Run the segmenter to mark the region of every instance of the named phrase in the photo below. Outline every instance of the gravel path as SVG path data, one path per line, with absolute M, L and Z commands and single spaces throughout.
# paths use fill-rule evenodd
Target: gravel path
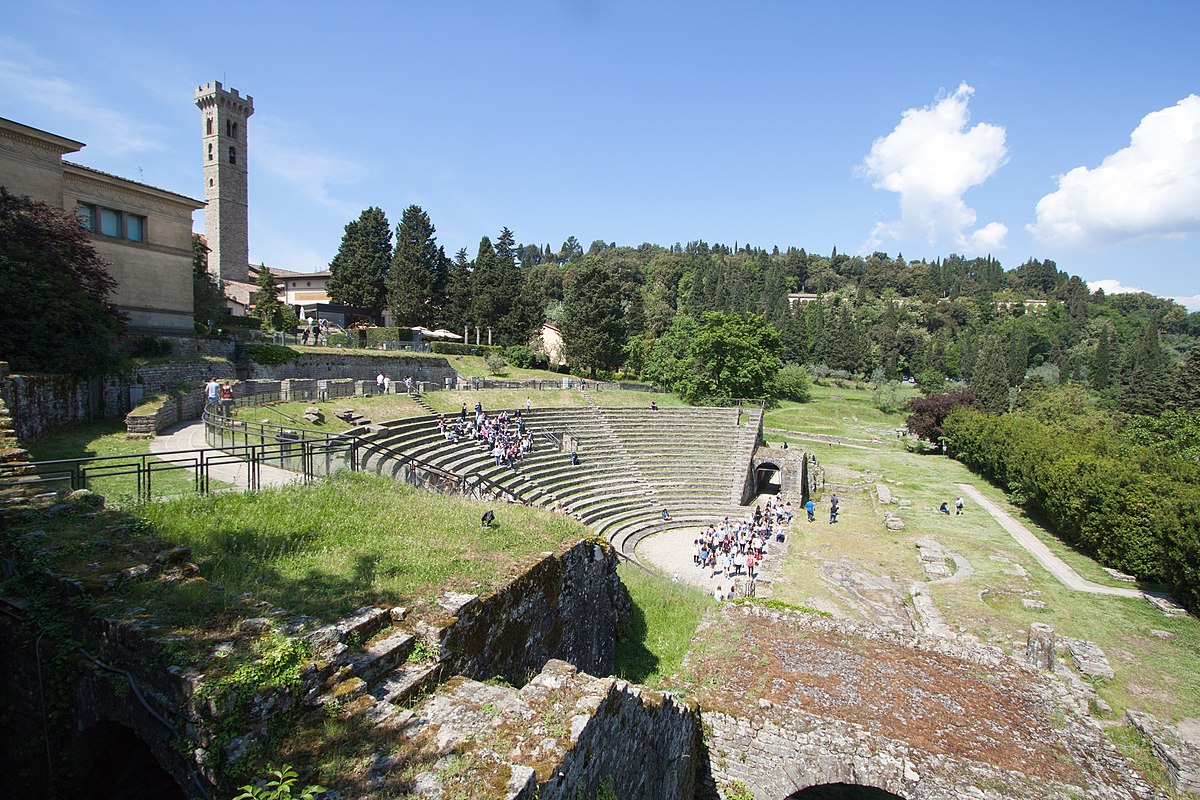
M 1048 547 L 1004 509 L 987 499 L 971 485 L 959 483 L 955 486 L 990 514 L 1023 547 L 1049 572 L 1066 587 L 1078 591 L 1104 595 L 1139 598 L 1143 597 L 1143 592 L 1136 589 L 1104 586 L 1084 579 L 1072 568 L 1050 551 Z
M 635 546 L 635 555 L 640 562 L 653 566 L 667 576 L 700 589 L 711 595 L 719 584 L 726 593 L 730 588 L 730 579 L 722 573 L 714 577 L 710 569 L 694 566 L 692 558 L 692 543 L 705 528 L 701 527 L 669 529 L 645 538 Z M 765 567 L 757 571 L 760 577 L 767 578 L 775 571 L 785 551 L 786 544 L 781 544 L 772 540 L 767 547 Z M 766 596 L 763 591 L 766 587 L 759 582 L 759 597 Z M 744 571 L 737 579 L 743 583 L 747 580 Z M 785 538 L 790 529 L 784 525 Z

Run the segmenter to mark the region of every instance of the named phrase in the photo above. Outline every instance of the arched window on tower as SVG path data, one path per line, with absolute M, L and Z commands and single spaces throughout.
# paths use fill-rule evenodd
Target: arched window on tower
M 238 125 L 235 121 L 232 125 L 232 137 L 236 139 L 238 135 Z
M 229 146 L 229 163 L 233 164 L 237 164 L 237 154 L 235 146 Z
M 213 131 L 213 119 L 211 116 L 206 119 L 206 135 L 212 135 Z
M 208 145 L 208 160 L 211 161 L 213 160 L 213 144 L 210 142 Z
M 226 122 L 226 136 L 232 136 L 232 122 L 227 119 Z

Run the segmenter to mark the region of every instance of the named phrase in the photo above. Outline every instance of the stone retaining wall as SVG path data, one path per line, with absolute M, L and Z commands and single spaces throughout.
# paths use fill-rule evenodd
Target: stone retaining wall
M 448 379 L 453 387 L 459 377 L 445 358 L 434 357 L 363 355 L 348 352 L 344 354 L 306 353 L 282 365 L 250 364 L 250 377 L 275 379 L 304 378 L 320 379 L 347 378 L 374 383 L 377 375 L 382 372 L 394 381 L 402 381 L 405 376 L 410 376 L 416 381 L 423 381 L 443 387 Z
M 126 416 L 126 433 L 137 435 L 151 435 L 159 433 L 183 420 L 198 418 L 202 412 L 206 401 L 205 387 L 200 387 L 187 392 L 166 397 L 156 410 L 149 413 L 136 415 L 132 413 Z
M 234 377 L 234 367 L 230 362 L 197 361 L 135 366 L 126 374 L 90 378 L 50 375 L 14 375 L 0 377 L 0 396 L 11 411 L 17 436 L 24 441 L 31 441 L 49 430 L 71 424 L 93 420 L 120 417 L 142 402 L 142 398 L 166 391 L 179 384 L 206 381 L 210 378 L 230 379 Z
M 615 671 L 615 639 L 631 613 L 631 601 L 616 572 L 617 554 L 607 544 L 586 539 L 558 556 L 544 556 L 502 589 L 481 597 L 462 595 L 446 609 L 457 616 L 457 620 L 443 631 L 440 646 L 449 673 L 485 680 L 498 675 L 515 685 L 522 685 L 551 658 L 560 658 L 591 674 L 606 675 Z

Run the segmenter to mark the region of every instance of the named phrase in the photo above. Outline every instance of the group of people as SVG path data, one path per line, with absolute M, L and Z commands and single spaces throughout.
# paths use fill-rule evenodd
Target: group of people
M 308 345 L 311 339 L 313 345 L 328 345 L 330 331 L 328 319 L 313 320 L 309 319 L 306 324 L 301 333 L 301 344 Z
M 391 393 L 396 385 L 388 375 L 381 372 L 376 376 L 377 389 L 380 394 L 386 394 Z M 415 387 L 414 381 L 411 376 L 406 376 L 403 380 L 404 392 L 411 395 Z
M 964 502 L 961 496 L 958 496 L 955 501 L 955 515 L 962 515 L 964 511 Z M 939 508 L 939 512 L 947 515 L 951 514 L 947 502 L 942 502 Z
M 756 506 L 753 516 L 745 521 L 731 521 L 727 516 L 718 524 L 709 526 L 693 543 L 693 563 L 698 569 L 709 572 L 712 579 L 723 576 L 730 581 L 728 592 L 723 584 L 718 584 L 713 593 L 717 601 L 735 597 L 735 584 L 743 576 L 752 583 L 758 575 L 772 540 L 784 542 L 787 527 L 792 521 L 791 503 L 772 498 L 766 505 Z
M 232 386 L 228 380 L 221 384 L 213 376 L 205 386 L 207 407 L 219 407 L 222 414 L 229 416 L 234 399 Z
M 467 441 L 486 443 L 497 466 L 504 465 L 514 469 L 534 447 L 533 433 L 528 430 L 522 412 L 518 409 L 513 416 L 503 410 L 491 418 L 484 413 L 481 403 L 477 402 L 473 415 L 468 413 L 467 404 L 463 403 L 459 417 L 448 420 L 440 415 L 436 426 L 445 439 L 452 442 Z

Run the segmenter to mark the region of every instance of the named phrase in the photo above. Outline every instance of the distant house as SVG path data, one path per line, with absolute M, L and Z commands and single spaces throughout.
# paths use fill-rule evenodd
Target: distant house
M 146 333 L 193 333 L 192 255 L 191 246 L 192 214 L 205 203 L 179 194 L 63 160 L 63 155 L 81 150 L 85 144 L 0 117 L 0 183 L 12 194 L 28 197 L 74 212 L 91 235 L 92 244 L 118 284 L 110 302 L 129 317 L 128 330 Z
M 565 344 L 560 330 L 554 323 L 546 322 L 542 324 L 541 335 L 542 345 L 549 358 L 550 364 L 554 366 L 566 364 L 565 349 Z

